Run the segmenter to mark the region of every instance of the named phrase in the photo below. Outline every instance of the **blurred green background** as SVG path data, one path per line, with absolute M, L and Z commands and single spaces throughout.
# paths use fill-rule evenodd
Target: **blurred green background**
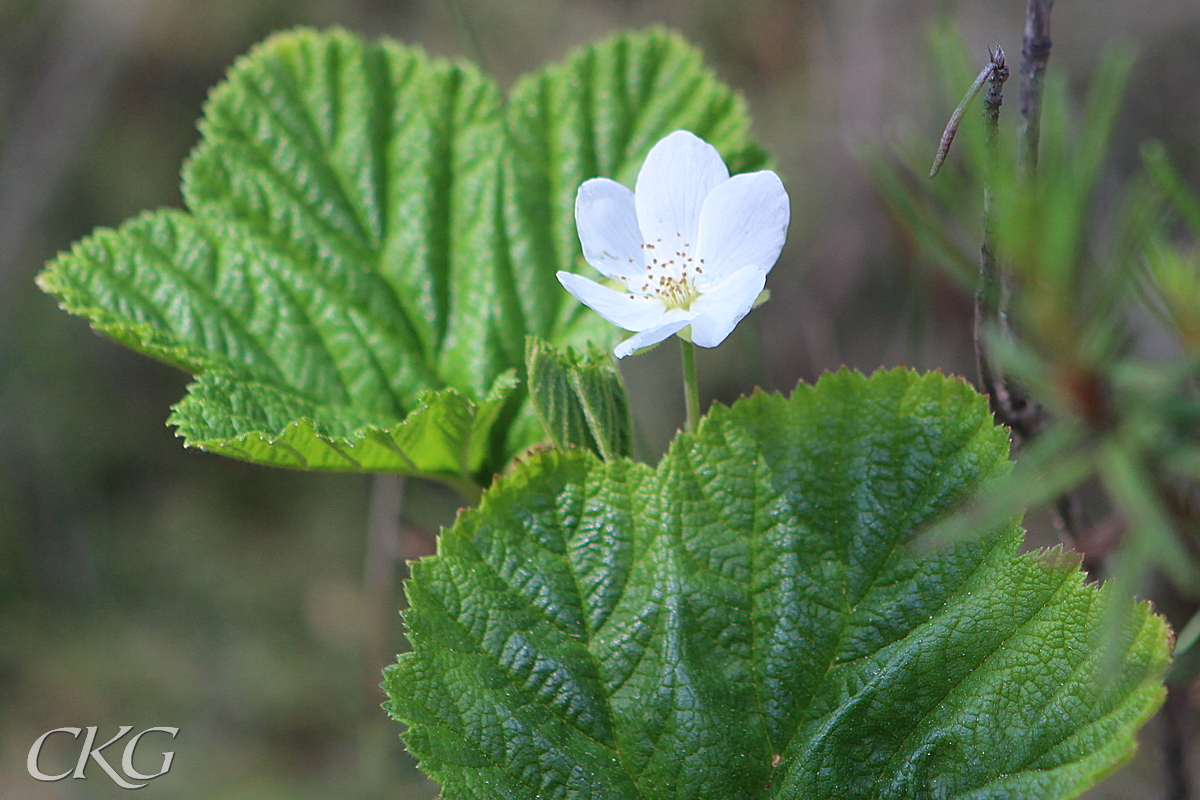
M 949 109 L 928 59 L 927 31 L 939 16 L 954 20 L 981 66 L 991 43 L 1019 54 L 1025 0 L 456 0 L 0 0 L 0 800 L 125 797 L 93 763 L 87 781 L 35 782 L 25 772 L 25 756 L 36 737 L 54 727 L 98 725 L 105 740 L 121 725 L 180 727 L 173 770 L 141 791 L 142 798 L 428 798 L 436 793 L 402 752 L 396 726 L 380 711 L 379 671 L 403 645 L 398 616 L 403 561 L 432 551 L 434 531 L 453 519 L 456 499 L 431 484 L 271 470 L 185 450 L 163 422 L 188 377 L 100 338 L 36 289 L 31 280 L 46 260 L 98 225 L 115 225 L 142 209 L 179 204 L 178 168 L 197 138 L 195 124 L 206 94 L 237 56 L 272 31 L 297 25 L 333 26 L 421 45 L 435 55 L 480 60 L 503 84 L 615 29 L 664 23 L 703 47 L 714 70 L 748 98 L 757 138 L 775 157 L 794 204 L 789 244 L 769 279 L 773 300 L 750 316 L 722 348 L 699 354 L 703 397 L 730 401 L 755 386 L 782 390 L 844 364 L 866 370 L 899 364 L 973 375 L 970 294 L 929 269 L 875 196 L 860 155 L 890 143 L 926 141 L 931 158 Z M 1060 1 L 1055 9 L 1053 67 L 1082 87 L 1106 42 L 1131 40 L 1141 53 L 1118 130 L 1110 173 L 1117 182 L 1138 167 L 1137 144 L 1159 138 L 1195 188 L 1200 185 L 1200 5 L 1193 0 Z M 623 362 L 645 452 L 660 453 L 684 415 L 674 347 Z M 1158 722 L 1149 724 L 1136 760 L 1087 798 L 1160 798 Z M 79 744 L 63 738 L 42 756 L 48 772 L 72 763 Z M 390 524 L 403 496 L 405 527 Z M 147 746 L 141 769 L 156 769 Z

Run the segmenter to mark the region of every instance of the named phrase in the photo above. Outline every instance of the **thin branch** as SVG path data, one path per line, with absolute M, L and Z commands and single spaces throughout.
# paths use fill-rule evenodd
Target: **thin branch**
M 1054 0 L 1029 0 L 1022 49 L 1019 92 L 1018 167 L 1026 176 L 1033 176 L 1038 168 L 1044 75 L 1051 54 L 1052 42 L 1050 35 L 1051 12 Z M 1084 568 L 1091 572 L 1097 567 L 1102 556 L 1095 555 L 1091 540 L 1093 532 L 1085 521 L 1082 504 L 1077 497 L 1069 494 L 1059 499 L 1052 509 L 1055 526 L 1064 545 L 1077 549 L 1086 554 Z M 1025 393 L 1024 387 L 1007 385 L 1008 399 L 1004 419 L 1025 441 L 1035 435 L 1046 423 L 1044 408 Z M 998 316 L 1006 325 L 1010 287 L 1006 283 L 1002 288 Z
M 1020 69 L 1019 108 L 1018 168 L 1027 175 L 1033 175 L 1037 170 L 1044 77 L 1051 51 L 1050 18 L 1053 0 L 1029 0 Z M 979 307 L 977 303 L 976 349 L 980 362 L 980 374 L 998 420 L 1011 428 L 1021 442 L 1035 436 L 1046 424 L 1044 409 L 1030 397 L 1024 388 L 1001 375 L 992 374 L 980 342 Z M 1012 294 L 1011 280 L 1007 272 L 991 265 L 991 274 L 985 272 L 988 264 L 981 265 L 980 292 L 984 294 L 986 305 L 998 335 L 1007 340 L 1013 339 L 1008 310 Z M 1071 538 L 1078 538 L 1079 532 L 1072 529 L 1072 518 L 1060 517 L 1060 528 Z M 985 262 L 987 262 L 988 212 L 985 207 Z M 989 189 L 985 187 L 985 206 Z
M 983 222 L 979 279 L 975 299 L 975 325 L 974 342 L 980 383 L 988 395 L 991 408 L 998 420 L 1014 428 L 1014 398 L 1003 375 L 994 371 L 987 352 L 984 337 L 985 330 L 993 326 L 1002 336 L 1010 336 L 1005 308 L 1008 293 L 1005 279 L 995 253 L 994 238 L 995 216 L 993 191 L 994 175 L 998 160 L 998 125 L 1003 96 L 1003 86 L 1009 74 L 1003 50 L 998 47 L 990 55 L 989 88 L 984 100 L 985 140 L 986 157 L 984 177 Z
M 1050 19 L 1054 0 L 1029 0 L 1022 50 L 1021 77 L 1019 89 L 1019 112 L 1018 159 L 1022 169 L 1029 175 L 1037 170 L 1040 136 L 1041 109 L 1044 84 L 1044 74 L 1051 54 Z

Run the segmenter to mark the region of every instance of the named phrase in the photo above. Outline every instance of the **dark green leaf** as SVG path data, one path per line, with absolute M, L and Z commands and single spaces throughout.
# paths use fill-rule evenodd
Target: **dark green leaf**
M 769 798 L 850 800 L 1075 797 L 1133 751 L 1133 732 L 1160 703 L 1169 642 L 1165 624 L 1143 604 L 1131 605 L 1113 646 L 1121 657 L 1115 668 L 1100 656 L 1106 593 L 1085 583 L 1074 559 L 1056 550 L 1020 555 L 1021 531 L 1015 524 L 978 532 L 937 553 L 917 553 L 906 546 L 915 534 L 1007 470 L 1007 435 L 993 425 L 985 401 L 960 380 L 899 370 L 871 377 L 841 371 L 785 398 L 760 394 L 714 410 L 693 435 L 681 434 L 657 469 L 620 459 L 604 463 L 582 450 L 539 453 L 494 487 L 440 539 L 438 555 L 415 564 L 406 619 L 413 648 L 387 674 L 391 713 L 409 726 L 404 739 L 448 798 Z

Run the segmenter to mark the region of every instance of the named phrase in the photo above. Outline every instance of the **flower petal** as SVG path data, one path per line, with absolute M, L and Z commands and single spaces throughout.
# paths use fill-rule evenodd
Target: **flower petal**
M 714 284 L 742 268 L 753 267 L 768 271 L 773 267 L 785 242 L 790 216 L 789 198 L 778 176 L 769 170 L 735 176 L 712 191 L 701 208 L 699 220 L 699 238 L 694 255 L 697 260 L 704 259 L 701 287 Z
M 640 332 L 631 337 L 620 342 L 614 349 L 614 354 L 619 358 L 623 358 L 633 354 L 636 350 L 654 345 L 662 341 L 681 330 L 691 323 L 694 315 L 689 314 L 685 316 L 655 328 Z
M 716 149 L 690 132 L 681 130 L 671 133 L 652 147 L 638 175 L 635 190 L 637 217 L 643 239 L 648 245 L 658 245 L 660 241 L 671 250 L 690 248 L 696 246 L 700 212 L 705 199 L 714 188 L 728 180 L 728 170 Z
M 709 348 L 718 346 L 732 331 L 740 321 L 752 308 L 755 300 L 764 288 L 767 270 L 756 266 L 747 266 L 731 274 L 691 304 L 690 310 L 699 314 L 692 324 L 691 338 L 696 345 Z
M 608 178 L 594 178 L 583 183 L 578 190 L 575 207 L 576 224 L 585 260 L 606 277 L 615 279 L 643 277 L 644 264 L 641 233 L 638 226 L 633 193 L 628 188 Z
M 559 270 L 557 277 L 566 290 L 609 322 L 630 331 L 644 331 L 661 324 L 667 319 L 668 309 L 656 295 L 634 295 L 613 290 L 587 278 Z

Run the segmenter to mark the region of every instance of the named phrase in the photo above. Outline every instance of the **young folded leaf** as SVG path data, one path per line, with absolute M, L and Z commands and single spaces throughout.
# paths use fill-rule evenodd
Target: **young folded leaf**
M 606 460 L 632 456 L 632 432 L 627 397 L 620 376 L 610 358 L 590 345 L 582 357 L 569 347 L 565 352 L 557 350 L 538 337 L 528 337 L 526 349 L 526 365 L 531 401 L 547 434 L 557 447 L 584 447 Z
M 1105 641 L 1107 591 L 1086 584 L 1073 559 L 1056 550 L 1020 555 L 1022 532 L 1015 522 L 959 539 L 950 549 L 930 553 L 907 547 L 913 536 L 1009 469 L 1007 433 L 993 425 L 986 401 L 961 380 L 896 370 L 868 378 L 844 370 L 786 397 L 758 394 L 712 411 L 694 434 L 681 434 L 656 469 L 622 459 L 603 462 L 581 449 L 536 454 L 495 486 L 439 540 L 438 555 L 413 565 L 406 618 L 412 647 L 387 674 L 390 713 L 408 726 L 404 740 L 448 798 L 590 798 L 918 800 L 941 798 L 1048 800 L 1075 797 L 1131 754 L 1136 730 L 1161 703 L 1169 640 L 1166 624 L 1143 603 L 1131 607 L 1114 639 Z

